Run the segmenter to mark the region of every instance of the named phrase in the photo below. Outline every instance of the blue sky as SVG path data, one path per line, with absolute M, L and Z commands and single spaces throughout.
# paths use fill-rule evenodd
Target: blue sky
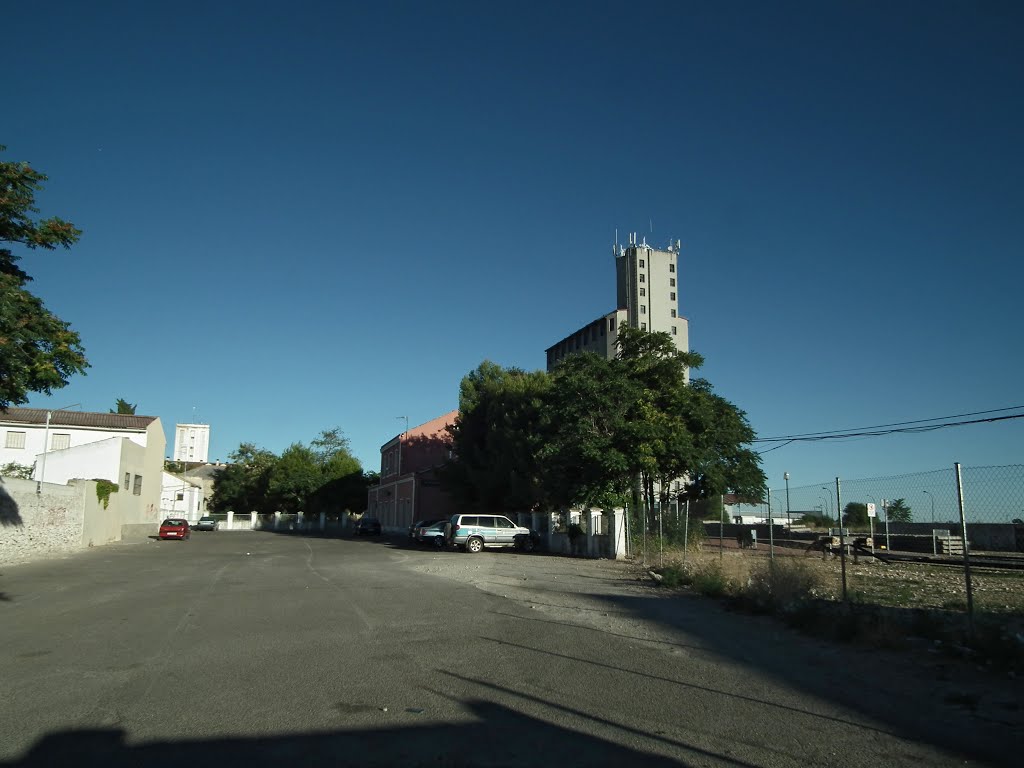
M 167 426 L 196 417 L 212 425 L 212 458 L 224 459 L 243 440 L 277 451 L 339 425 L 366 468 L 377 468 L 379 446 L 402 429 L 456 408 L 459 379 L 485 359 L 530 370 L 544 367 L 544 348 L 614 307 L 613 236 L 636 230 L 657 246 L 681 239 L 680 312 L 690 320 L 691 347 L 708 359 L 702 374 L 743 410 L 762 437 L 923 419 L 1023 404 L 1022 315 L 1018 306 L 1024 221 L 1022 116 L 1024 12 L 1018 3 L 951 2 L 495 3 L 313 3 L 10 3 L 4 9 L 2 142 L 7 160 L 28 160 L 51 177 L 40 203 L 44 215 L 63 215 L 85 232 L 71 252 L 25 254 L 36 292 L 81 334 L 93 368 L 51 397 L 34 396 L 29 405 L 106 411 L 121 396 Z M 1018 420 L 910 435 L 786 446 L 763 456 L 773 489 L 788 470 L 797 485 L 967 465 L 1024 464 L 1024 425 Z

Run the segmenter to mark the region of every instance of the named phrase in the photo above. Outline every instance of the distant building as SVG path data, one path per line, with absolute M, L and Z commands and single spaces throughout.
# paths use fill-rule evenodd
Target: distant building
M 617 350 L 616 342 L 619 329 L 625 325 L 649 332 L 665 332 L 672 338 L 678 351 L 688 352 L 688 320 L 678 313 L 680 242 L 676 241 L 663 250 L 647 245 L 645 240 L 637 242 L 637 234 L 630 234 L 628 246 L 613 246 L 616 275 L 616 309 L 591 322 L 567 336 L 546 350 L 546 364 L 549 371 L 560 361 L 570 354 L 587 351 L 601 355 L 608 359 L 614 358 Z
M 209 424 L 176 424 L 173 460 L 181 462 L 190 462 L 207 463 L 209 459 L 209 448 L 210 428 Z
M 435 471 L 450 459 L 451 445 L 447 427 L 453 424 L 459 411 L 453 411 L 398 435 L 381 447 L 380 485 L 368 489 L 367 514 L 380 520 L 383 529 L 402 530 L 423 519 L 445 519 L 456 512 L 447 494 L 442 491 Z
M 0 417 L 0 466 L 13 462 L 34 467 L 33 478 L 41 484 L 66 484 L 73 479 L 104 479 L 117 484 L 124 498 L 133 497 L 132 503 L 122 503 L 123 521 L 126 525 L 159 523 L 162 473 L 166 442 L 159 417 L 11 407 Z

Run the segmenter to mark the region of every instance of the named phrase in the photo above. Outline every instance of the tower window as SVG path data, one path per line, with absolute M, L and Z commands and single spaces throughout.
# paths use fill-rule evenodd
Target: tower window
M 642 296 L 646 296 L 646 289 L 643 287 L 642 286 L 639 290 L 639 295 Z
M 646 305 L 642 305 L 644 304 L 640 305 L 640 313 L 642 314 L 646 314 Z
M 673 274 L 676 270 L 675 269 L 675 264 L 670 262 L 669 267 L 669 272 Z
M 675 292 L 671 292 L 670 295 L 670 299 L 671 301 L 675 301 L 676 299 L 676 294 Z
M 639 262 L 639 267 L 641 268 L 645 267 L 645 261 L 644 259 L 640 259 Z
M 675 278 L 670 278 L 669 284 L 670 282 L 670 287 L 675 287 L 676 283 L 676 282 Z
M 674 309 L 673 309 L 669 312 L 671 312 L 671 317 L 674 318 L 677 316 L 676 310 Z
M 645 281 L 645 276 L 644 274 L 640 274 L 639 277 L 639 281 L 640 283 L 644 283 Z

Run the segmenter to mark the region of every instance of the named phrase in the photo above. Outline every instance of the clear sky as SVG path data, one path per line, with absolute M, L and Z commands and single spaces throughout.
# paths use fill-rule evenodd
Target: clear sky
M 457 408 L 458 381 L 484 359 L 527 369 L 544 368 L 544 348 L 615 307 L 613 238 L 635 230 L 657 246 L 681 239 L 680 313 L 690 319 L 691 346 L 708 359 L 702 374 L 744 411 L 761 437 L 908 421 L 1024 404 L 1021 293 L 1024 232 L 1024 5 L 1013 2 L 273 2 L 48 2 L 2 3 L 0 143 L 6 160 L 27 160 L 51 177 L 39 207 L 73 221 L 85 234 L 70 252 L 24 254 L 35 292 L 80 333 L 93 368 L 51 397 L 34 396 L 29 405 L 105 411 L 121 396 L 167 427 L 196 418 L 211 425 L 213 459 L 249 440 L 276 452 L 338 425 L 367 469 L 379 467 L 379 446 L 403 429 Z M 763 455 L 773 489 L 788 470 L 796 485 L 969 465 L 1024 464 L 1024 419 L 910 435 L 786 446 Z

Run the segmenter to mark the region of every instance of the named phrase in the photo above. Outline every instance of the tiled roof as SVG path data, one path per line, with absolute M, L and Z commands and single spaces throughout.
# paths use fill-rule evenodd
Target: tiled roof
M 50 425 L 92 428 L 121 429 L 135 431 L 145 431 L 152 422 L 156 421 L 158 417 L 62 410 L 51 411 Z M 0 411 L 0 423 L 32 424 L 45 425 L 47 409 L 21 408 L 12 407 L 5 412 Z

